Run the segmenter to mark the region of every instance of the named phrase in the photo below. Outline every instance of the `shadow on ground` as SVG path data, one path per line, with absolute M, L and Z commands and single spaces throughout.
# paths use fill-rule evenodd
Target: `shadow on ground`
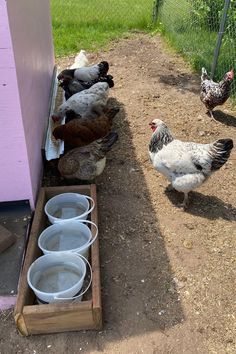
M 229 126 L 236 127 L 236 117 L 225 113 L 220 110 L 214 110 L 213 113 L 215 119 L 221 123 L 227 125 L 225 126 Z
M 194 191 L 189 193 L 189 198 L 190 204 L 186 211 L 187 213 L 209 219 L 210 220 L 215 220 L 220 218 L 226 220 L 232 221 L 236 221 L 236 208 L 232 205 L 224 202 L 218 198 L 214 196 L 210 195 L 204 195 L 198 192 Z M 178 206 L 183 200 L 183 193 L 180 193 L 174 190 L 169 192 L 166 188 L 165 193 L 169 199 L 173 204 L 173 205 Z
M 165 246 L 159 227 L 157 218 L 151 202 L 149 193 L 141 167 L 137 161 L 130 130 L 124 106 L 113 98 L 109 104 L 120 106 L 120 111 L 114 120 L 114 129 L 119 133 L 119 139 L 112 151 L 108 154 L 107 165 L 103 173 L 96 182 L 98 194 L 99 228 L 102 287 L 103 313 L 104 328 L 101 332 L 92 331 L 56 334 L 44 336 L 31 336 L 30 345 L 37 352 L 42 346 L 42 337 L 49 342 L 63 342 L 64 347 L 72 348 L 83 347 L 83 352 L 89 353 L 94 350 L 103 351 L 109 343 L 133 336 L 138 336 L 153 331 L 163 331 L 184 321 L 184 315 L 179 298 Z M 57 174 L 52 179 L 54 186 L 57 180 L 60 186 L 62 181 Z M 25 339 L 21 337 L 19 346 L 24 347 Z M 47 175 L 47 185 L 50 183 Z
M 195 94 L 199 94 L 200 92 L 200 81 L 198 77 L 191 74 L 186 73 L 182 73 L 180 74 L 172 74 L 160 75 L 159 78 L 159 82 L 160 82 L 166 85 L 173 86 L 178 86 L 178 90 L 182 93 L 184 94 L 188 92 L 192 92 Z

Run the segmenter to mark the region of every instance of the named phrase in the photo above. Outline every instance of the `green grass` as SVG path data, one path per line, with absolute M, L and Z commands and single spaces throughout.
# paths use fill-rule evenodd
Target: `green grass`
M 133 30 L 141 30 L 146 31 L 150 30 L 152 21 L 152 14 L 153 0 L 63 0 L 51 0 L 51 7 L 55 53 L 56 56 L 65 56 L 77 52 L 81 49 L 93 51 L 105 48 L 111 40 L 126 35 Z
M 89 51 L 106 50 L 111 40 L 129 35 L 131 31 L 139 30 L 153 33 L 160 32 L 167 38 L 169 43 L 175 50 L 183 55 L 196 71 L 200 74 L 202 65 L 210 72 L 213 59 L 215 46 L 217 38 L 217 32 L 205 28 L 193 23 L 191 4 L 190 0 L 159 0 L 162 5 L 160 6 L 157 28 L 152 23 L 152 15 L 154 0 L 51 0 L 51 7 L 55 55 L 59 57 L 77 53 L 81 48 Z M 224 74 L 229 69 L 234 66 L 235 48 L 235 38 L 228 40 L 225 35 L 214 79 L 219 80 Z M 233 84 L 233 91 L 236 97 L 236 81 Z
M 188 61 L 194 69 L 200 73 L 203 66 L 210 72 L 211 66 L 212 65 L 217 38 L 218 33 L 217 32 L 198 25 L 193 23 L 193 19 L 191 17 L 191 3 L 186 0 L 180 0 L 176 2 L 173 0 L 165 0 L 159 11 L 158 26 L 158 30 L 167 38 L 170 45 Z M 220 55 L 218 59 L 218 63 L 214 79 L 218 80 L 221 79 L 225 72 L 229 70 L 233 65 L 234 59 L 234 54 L 227 45 L 224 49 L 224 43 L 223 43 Z

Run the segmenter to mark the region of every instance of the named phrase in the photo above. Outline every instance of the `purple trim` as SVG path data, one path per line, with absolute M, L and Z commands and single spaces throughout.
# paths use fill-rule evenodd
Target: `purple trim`
M 0 309 L 1 311 L 9 309 L 15 306 L 16 300 L 16 296 L 0 296 Z

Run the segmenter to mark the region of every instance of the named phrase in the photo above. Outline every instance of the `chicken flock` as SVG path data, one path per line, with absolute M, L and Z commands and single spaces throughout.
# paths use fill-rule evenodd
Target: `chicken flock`
M 52 133 L 55 139 L 62 139 L 65 144 L 65 154 L 59 158 L 58 169 L 62 177 L 69 179 L 92 180 L 103 172 L 106 162 L 106 155 L 118 139 L 118 133 L 112 130 L 114 120 L 119 111 L 119 107 L 108 108 L 109 91 L 114 85 L 113 76 L 109 74 L 109 63 L 105 60 L 95 65 L 63 70 L 58 76 L 59 85 L 64 91 L 66 101 L 60 105 L 57 111 L 51 117 L 57 124 Z M 164 122 L 159 119 L 153 119 L 150 125 L 153 132 L 149 144 L 149 156 L 155 170 L 163 174 L 170 183 L 170 187 L 184 194 L 182 206 L 185 210 L 189 204 L 188 193 L 203 184 L 210 176 L 227 162 L 233 147 L 232 139 L 227 138 L 204 144 L 193 142 L 186 142 L 176 139 Z M 224 104 L 230 95 L 230 88 L 235 75 L 233 69 L 226 73 L 220 82 L 214 82 L 208 75 L 206 69 L 202 67 L 200 97 L 210 116 L 214 121 L 213 110 L 216 106 Z M 63 117 L 66 117 L 65 124 L 60 124 Z

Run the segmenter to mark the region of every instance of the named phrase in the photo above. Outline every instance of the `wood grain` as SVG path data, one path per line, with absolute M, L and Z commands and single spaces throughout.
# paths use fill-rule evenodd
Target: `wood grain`
M 93 273 L 91 298 L 85 301 L 79 302 L 74 301 L 62 303 L 39 305 L 35 304 L 35 295 L 28 286 L 27 279 L 27 272 L 32 262 L 42 254 L 37 245 L 38 237 L 45 227 L 49 225 L 47 218 L 44 212 L 44 205 L 50 198 L 61 193 L 70 192 L 78 192 L 92 197 L 95 203 L 95 207 L 91 214 L 91 220 L 98 225 L 97 201 L 95 185 L 84 185 L 82 186 L 42 187 L 40 191 L 27 246 L 25 258 L 20 277 L 18 294 L 14 313 L 14 317 L 17 327 L 21 334 L 26 336 L 31 334 L 50 333 L 90 329 L 100 329 L 102 325 L 101 290 L 100 277 L 99 244 L 98 237 L 91 247 L 91 264 Z M 95 228 L 91 227 L 94 234 Z

